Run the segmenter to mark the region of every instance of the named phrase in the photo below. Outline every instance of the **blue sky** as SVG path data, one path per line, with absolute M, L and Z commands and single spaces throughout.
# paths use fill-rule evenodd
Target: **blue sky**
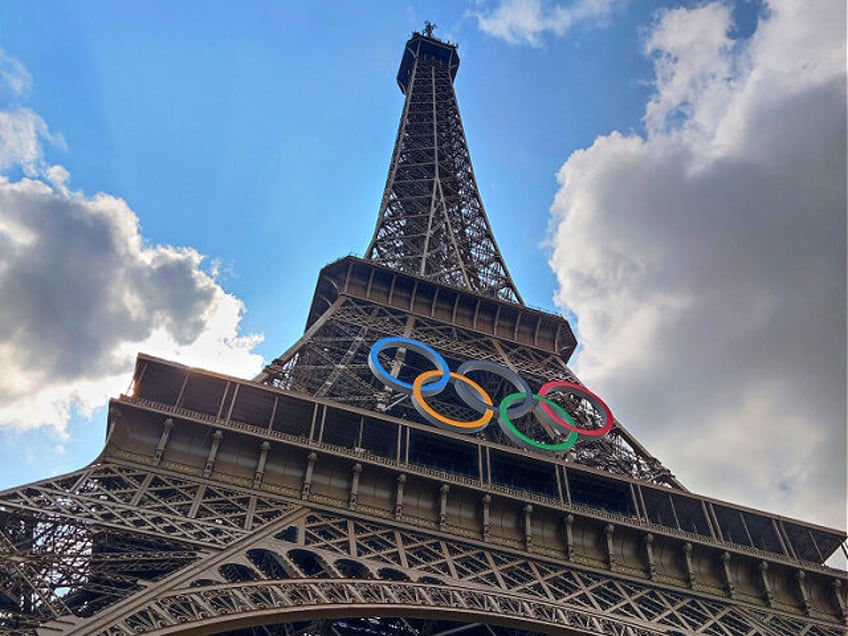
M 845 251 L 844 8 L 787 1 L 719 3 L 507 0 L 486 2 L 304 2 L 200 3 L 5 2 L 0 5 L 0 186 L 0 249 L 0 296 L 8 320 L 0 320 L 0 358 L 9 371 L 0 383 L 0 486 L 7 487 L 81 467 L 96 456 L 105 432 L 104 397 L 127 388 L 136 350 L 247 377 L 300 336 L 319 268 L 337 257 L 364 251 L 373 230 L 403 101 L 394 79 L 405 40 L 428 19 L 439 25 L 435 35 L 459 42 L 462 61 L 456 86 L 477 180 L 501 250 L 526 303 L 574 318 L 584 347 L 574 362 L 577 371 L 640 440 L 694 490 L 832 526 L 845 524 Z

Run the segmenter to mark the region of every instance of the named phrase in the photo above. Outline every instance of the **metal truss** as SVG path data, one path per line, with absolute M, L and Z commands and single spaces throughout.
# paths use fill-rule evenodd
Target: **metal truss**
M 145 583 L 157 580 L 196 561 L 205 550 L 226 545 L 280 515 L 288 508 L 285 503 L 168 473 L 109 462 L 0 493 L 0 633 L 9 628 L 21 629 L 50 618 L 71 613 L 86 617 L 142 588 Z M 12 606 L 23 611 L 10 613 Z
M 84 525 L 95 523 L 102 527 L 184 542 L 197 548 L 222 546 L 244 535 L 247 531 L 279 516 L 285 509 L 285 505 L 279 501 L 229 487 L 146 467 L 109 462 L 100 464 L 96 463 L 80 471 L 34 483 L 0 493 L 0 507 L 28 512 L 36 521 L 54 526 L 64 523 Z
M 697 592 L 684 593 L 628 577 L 543 558 L 320 510 L 305 506 L 164 581 L 161 590 L 149 589 L 118 605 L 105 617 L 46 625 L 58 632 L 86 636 L 127 636 L 131 634 L 221 633 L 244 634 L 416 634 L 481 633 L 503 634 L 552 633 L 594 635 L 645 636 L 696 634 L 723 636 L 836 636 L 844 633 L 844 627 L 790 616 Z
M 368 354 L 371 345 L 380 338 L 400 333 L 435 347 L 445 356 L 452 368 L 469 359 L 493 360 L 516 370 L 536 388 L 549 380 L 579 381 L 559 356 L 555 353 L 482 334 L 473 330 L 354 298 L 345 298 L 334 305 L 291 350 L 266 370 L 265 382 L 280 387 L 408 419 L 419 418 L 410 402 L 390 393 L 375 379 L 368 366 Z M 579 443 L 568 456 L 571 461 L 610 472 L 680 488 L 674 476 L 620 424 L 609 435 Z M 433 402 L 452 417 L 472 417 L 455 398 L 441 397 Z M 489 439 L 510 446 L 511 442 L 494 426 L 485 432 Z M 507 385 L 490 384 L 485 387 L 496 399 L 511 391 Z M 537 426 L 532 418 L 528 418 L 524 427 Z
M 455 621 L 424 619 L 417 619 L 409 617 L 373 618 L 368 617 L 280 624 L 229 631 L 220 636 L 350 636 L 354 635 L 373 636 L 540 636 L 541 632 L 518 629 L 483 623 L 467 623 Z
M 841 573 L 785 554 L 751 550 L 621 512 L 539 498 L 528 491 L 498 488 L 339 447 L 326 438 L 313 440 L 257 426 L 264 398 L 277 396 L 272 409 L 296 428 L 321 420 L 333 432 L 346 416 L 343 406 L 151 359 L 136 368 L 137 397 L 112 402 L 109 438 L 100 460 L 84 470 L 0 493 L 0 634 L 102 635 L 199 633 L 429 635 L 458 633 L 511 635 L 541 633 L 639 635 L 682 634 L 834 636 L 844 630 L 845 604 Z M 217 421 L 180 403 L 238 415 L 240 420 Z M 699 501 L 692 495 L 678 493 L 678 513 Z M 638 497 L 670 493 L 672 489 L 646 486 Z M 174 406 L 150 398 L 164 399 L 183 386 Z M 198 401 L 219 393 L 232 399 Z M 835 533 L 819 533 L 824 541 Z
M 417 34 L 407 44 L 406 54 L 398 78 L 406 98 L 375 232 L 366 253 L 367 258 L 418 276 L 506 300 L 521 302 L 520 296 L 510 276 L 496 243 L 477 188 L 453 85 L 459 59 L 455 46 Z

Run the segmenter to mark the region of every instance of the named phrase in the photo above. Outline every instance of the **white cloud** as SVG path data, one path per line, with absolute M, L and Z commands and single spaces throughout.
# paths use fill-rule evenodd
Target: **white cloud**
M 203 256 L 193 249 L 151 244 L 139 233 L 139 219 L 124 200 L 102 193 L 91 196 L 68 190 L 69 173 L 64 167 L 45 163 L 41 140 L 54 140 L 42 118 L 12 101 L 0 115 L 0 168 L 22 167 L 28 176 L 16 181 L 0 175 L 0 370 L 0 427 L 27 429 L 48 425 L 54 427 L 60 438 L 73 409 L 88 413 L 128 387 L 136 353 L 140 351 L 190 364 L 248 377 L 259 371 L 263 359 L 252 351 L 262 337 L 238 334 L 244 303 L 221 288 L 214 274 L 203 269 Z M 18 75 L 0 74 L 12 97 L 22 95 L 25 85 L 13 79 L 25 75 L 25 69 L 7 56 L 0 56 L 0 68 L 12 68 Z
M 645 51 L 655 60 L 655 93 L 645 106 L 645 136 L 609 134 L 570 156 L 559 173 L 561 186 L 552 208 L 552 265 L 559 279 L 558 303 L 576 313 L 583 350 L 574 362 L 579 375 L 606 398 L 629 429 L 694 491 L 842 528 L 846 517 L 846 258 L 846 138 L 845 5 L 782 0 L 770 2 L 753 35 L 741 41 L 729 38 L 731 14 L 722 3 L 662 12 L 645 40 Z
M 669 11 L 656 26 L 645 44 L 645 52 L 655 56 L 656 93 L 647 105 L 645 119 L 649 134 L 655 134 L 682 126 L 692 133 L 701 131 L 708 135 L 717 125 L 716 117 L 723 114 L 735 88 L 736 62 L 743 66 L 746 56 L 734 52 L 734 42 L 726 36 L 731 13 L 730 7 L 720 4 L 711 4 L 692 11 L 684 10 Z
M 19 104 L 19 99 L 29 92 L 31 85 L 31 78 L 26 68 L 18 61 L 0 49 L 0 172 L 15 167 L 21 167 L 27 176 L 35 176 L 44 171 L 42 141 L 61 147 L 66 147 L 62 136 L 51 133 L 43 119 L 35 112 Z
M 25 173 L 31 176 L 38 174 L 41 170 L 39 163 L 43 159 L 42 139 L 63 146 L 62 138 L 52 135 L 43 119 L 30 109 L 18 107 L 8 111 L 0 111 L 0 170 L 6 170 L 15 166 L 21 166 Z
M 0 49 L 0 97 L 6 93 L 15 98 L 25 95 L 30 89 L 32 83 L 30 74 L 23 64 Z
M 614 4 L 614 0 L 576 0 L 568 4 L 563 4 L 538 0 L 502 0 L 496 7 L 489 9 L 485 3 L 482 10 L 473 13 L 477 20 L 479 28 L 484 32 L 513 44 L 528 44 L 532 46 L 541 46 L 544 33 L 550 33 L 556 36 L 563 36 L 571 29 L 581 23 L 602 21 L 610 15 Z

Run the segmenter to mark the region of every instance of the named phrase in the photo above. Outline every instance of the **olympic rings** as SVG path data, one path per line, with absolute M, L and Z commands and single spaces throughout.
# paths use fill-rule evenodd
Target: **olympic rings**
M 368 359 L 368 365 L 373 374 L 384 384 L 398 392 L 411 396 L 414 408 L 427 422 L 442 429 L 469 434 L 483 430 L 497 414 L 498 424 L 506 436 L 520 448 L 554 454 L 561 454 L 573 447 L 581 435 L 596 437 L 604 435 L 613 428 L 614 418 L 608 406 L 596 395 L 580 385 L 563 381 L 548 381 L 534 394 L 525 380 L 511 369 L 491 361 L 473 360 L 464 362 L 456 372 L 452 372 L 443 356 L 430 346 L 413 339 L 393 336 L 380 339 L 372 345 Z M 379 359 L 380 352 L 391 348 L 415 352 L 437 368 L 420 372 L 411 383 L 399 379 L 398 357 L 394 374 L 385 369 Z M 475 420 L 466 421 L 453 419 L 437 412 L 427 401 L 426 397 L 439 394 L 449 383 L 453 384 L 456 394 L 462 402 L 481 416 Z M 600 428 L 588 429 L 577 426 L 572 415 L 562 406 L 547 396 L 552 393 L 566 393 L 586 401 L 601 418 Z M 485 389 L 466 374 L 474 371 L 490 373 L 513 385 L 516 391 L 503 397 L 497 407 Z M 554 437 L 565 437 L 564 442 L 544 443 L 536 440 L 519 430 L 512 420 L 532 412 L 545 430 Z

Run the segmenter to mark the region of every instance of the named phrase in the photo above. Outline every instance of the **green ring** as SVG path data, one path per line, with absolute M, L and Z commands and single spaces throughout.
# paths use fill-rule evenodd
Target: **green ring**
M 507 410 L 511 404 L 520 398 L 526 398 L 526 393 L 513 393 L 504 397 L 499 404 L 499 417 L 498 421 L 505 434 L 518 444 L 526 448 L 530 447 L 550 453 L 567 451 L 577 442 L 579 435 L 576 431 L 571 431 L 568 437 L 564 442 L 557 444 L 547 444 L 534 440 L 522 432 L 518 430 L 509 417 Z M 574 426 L 575 422 L 570 414 L 553 400 L 533 394 L 534 399 L 546 403 Z

